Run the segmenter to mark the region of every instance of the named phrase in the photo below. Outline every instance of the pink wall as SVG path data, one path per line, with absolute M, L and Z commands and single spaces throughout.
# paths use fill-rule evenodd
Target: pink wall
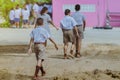
M 78 4 L 94 4 L 96 8 L 96 11 L 94 12 L 83 12 L 83 13 L 86 17 L 87 27 L 103 26 L 105 25 L 106 12 L 107 4 L 107 0 L 53 0 L 53 20 L 55 24 L 59 26 L 59 24 L 60 20 L 64 17 L 63 6 L 63 5 L 70 4 L 75 4 L 73 5 Z M 120 0 L 108 0 L 109 2 L 109 7 L 111 12 L 120 12 L 120 4 L 119 6 Z M 116 24 L 115 22 L 114 25 Z M 99 1 L 99 5 L 98 3 Z M 98 16 L 99 14 L 99 18 Z M 99 20 L 99 24 L 98 22 Z M 117 24 L 118 26 L 118 23 Z
M 109 0 L 108 3 L 110 11 L 111 12 L 119 12 L 120 13 L 120 0 Z M 119 27 L 120 25 L 120 14 L 117 14 L 118 15 L 113 15 L 111 16 L 113 21 L 115 19 L 116 20 L 117 19 L 118 20 L 119 18 L 119 22 L 111 22 L 112 27 L 113 26 L 115 26 Z

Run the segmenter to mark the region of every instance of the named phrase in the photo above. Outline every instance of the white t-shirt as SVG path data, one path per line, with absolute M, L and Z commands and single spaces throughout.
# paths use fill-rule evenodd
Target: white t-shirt
M 49 21 L 51 21 L 51 19 L 49 15 L 45 13 L 46 14 L 41 15 L 40 13 L 38 17 L 41 18 L 43 18 L 44 22 L 44 25 L 49 25 Z
M 33 7 L 33 9 L 35 13 L 39 13 L 39 6 L 36 4 L 34 4 Z
M 31 11 L 32 5 L 33 4 L 27 4 L 26 6 L 27 10 Z
M 21 14 L 21 8 L 17 9 L 15 11 L 15 18 L 20 18 Z
M 23 9 L 22 12 L 23 21 L 24 20 L 28 20 L 30 15 L 30 14 L 29 10 L 27 10 Z
M 15 16 L 15 11 L 13 10 L 11 10 L 9 14 L 9 18 L 10 20 L 14 20 Z
M 44 7 L 47 7 L 48 8 L 48 12 L 52 13 L 52 5 L 48 4 L 49 5 L 45 4 L 44 3 Z
M 41 11 L 43 7 L 44 6 L 39 6 L 39 12 L 41 12 Z

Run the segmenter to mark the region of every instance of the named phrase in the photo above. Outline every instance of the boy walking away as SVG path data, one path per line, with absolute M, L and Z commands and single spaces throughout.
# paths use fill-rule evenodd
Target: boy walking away
M 30 37 L 31 35 L 31 40 L 30 40 L 28 53 L 32 53 L 32 48 L 31 50 L 32 44 L 33 42 L 34 44 L 34 49 L 37 61 L 37 63 L 35 71 L 34 78 L 35 80 L 39 80 L 38 75 L 40 69 L 43 77 L 46 73 L 43 67 L 43 63 L 45 58 L 45 41 L 48 39 L 52 42 L 57 50 L 58 50 L 58 48 L 55 42 L 51 39 L 50 35 L 43 27 L 43 19 L 42 18 L 38 18 L 36 23 L 37 25 L 37 27 L 31 32 Z
M 15 20 L 14 18 L 15 22 L 16 28 L 19 28 L 20 25 L 19 25 L 21 13 L 21 8 L 19 8 L 19 5 L 17 5 L 15 11 Z
M 14 9 L 12 7 L 9 14 L 10 23 L 12 28 L 15 28 L 14 22 L 15 24 L 14 20 L 15 16 L 14 18 L 15 14 Z
M 85 17 L 84 15 L 79 12 L 80 10 L 80 5 L 78 3 L 76 6 L 75 4 L 75 8 L 76 12 L 72 14 L 72 16 L 75 20 L 77 23 L 77 28 L 79 35 L 79 37 L 76 37 L 76 52 L 75 57 L 80 57 L 82 55 L 80 53 L 81 49 L 81 45 L 83 37 L 84 37 L 83 32 L 85 29 L 86 24 Z
M 29 20 L 30 14 L 29 9 L 28 11 L 25 5 L 24 8 L 22 11 L 22 13 L 23 25 L 22 27 L 24 28 L 28 28 Z
M 70 41 L 72 44 L 70 52 L 73 57 L 73 52 L 75 45 L 74 37 L 73 30 L 74 28 L 78 36 L 78 32 L 76 27 L 77 23 L 76 22 L 70 15 L 70 11 L 71 10 L 67 9 L 65 11 L 65 17 L 61 20 L 60 24 L 63 32 L 63 36 L 64 48 L 64 59 L 67 59 L 68 58 L 67 54 L 68 44 Z

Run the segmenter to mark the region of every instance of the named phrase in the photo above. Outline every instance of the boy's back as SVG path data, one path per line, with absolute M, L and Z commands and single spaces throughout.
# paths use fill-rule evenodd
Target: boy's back
M 45 42 L 49 37 L 50 39 L 50 34 L 46 31 L 48 30 L 46 30 L 42 27 L 41 26 L 36 28 L 30 33 L 32 34 L 30 34 L 33 39 L 34 37 L 34 42 Z
M 61 20 L 61 21 L 60 25 L 61 23 L 61 28 L 64 29 L 73 29 L 73 27 L 77 24 L 74 19 L 70 16 L 66 16 Z
M 72 16 L 78 24 L 79 25 L 83 25 L 83 21 L 85 20 L 85 16 L 83 14 L 78 11 L 74 13 L 73 12 Z

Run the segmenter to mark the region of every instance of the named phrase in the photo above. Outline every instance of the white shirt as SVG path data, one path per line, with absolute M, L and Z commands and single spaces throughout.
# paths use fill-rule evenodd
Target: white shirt
M 15 14 L 14 10 L 11 10 L 9 14 L 9 18 L 10 20 L 14 20 L 15 16 Z
M 44 43 L 49 37 L 50 39 L 50 35 L 47 30 L 42 27 L 44 26 L 40 26 L 32 30 L 31 34 L 30 35 L 32 39 L 33 37 L 34 41 L 35 42 L 43 42 Z
M 48 8 L 48 12 L 52 13 L 52 5 L 48 4 L 49 5 L 45 4 L 44 3 L 44 7 L 47 7 Z
M 75 20 L 70 16 L 66 16 L 61 20 L 60 25 L 60 27 L 63 29 L 73 29 L 77 24 Z
M 21 9 L 16 9 L 15 12 L 15 18 L 20 18 L 21 14 Z
M 78 11 L 74 13 L 73 12 L 72 16 L 78 24 L 79 25 L 83 25 L 83 21 L 85 20 L 85 16 Z
M 30 12 L 29 5 L 26 5 L 27 10 L 29 10 Z
M 26 6 L 27 10 L 31 11 L 32 5 L 33 4 L 27 4 Z
M 34 4 L 33 7 L 33 9 L 35 13 L 39 13 L 39 6 L 36 4 Z
M 51 21 L 51 19 L 49 15 L 45 13 L 46 14 L 41 15 L 41 14 L 37 17 L 42 18 L 43 18 L 44 22 L 44 25 L 49 25 L 49 21 Z
M 23 21 L 24 20 L 28 20 L 30 15 L 30 14 L 29 10 L 27 10 L 23 9 L 22 12 Z
M 43 7 L 42 5 L 40 6 L 39 7 L 39 11 L 40 13 Z

